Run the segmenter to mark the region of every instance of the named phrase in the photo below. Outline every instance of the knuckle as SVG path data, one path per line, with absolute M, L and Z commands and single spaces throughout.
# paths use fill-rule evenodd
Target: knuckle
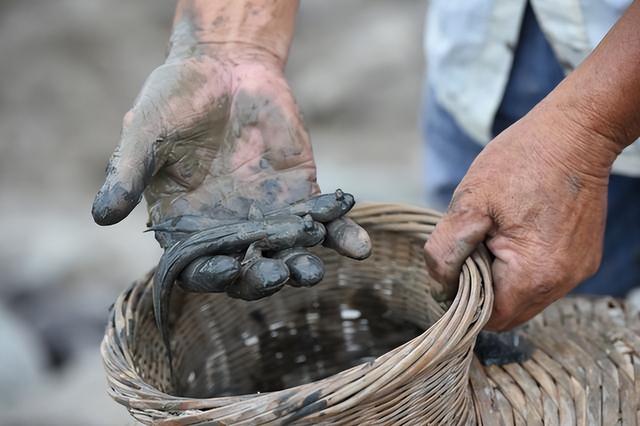
M 458 187 L 454 192 L 447 210 L 448 213 L 454 213 L 462 215 L 470 215 L 478 213 L 480 209 L 477 202 L 477 194 L 471 189 L 464 187 Z
M 599 269 L 602 262 L 602 250 L 598 250 L 591 254 L 589 259 L 586 263 L 585 268 L 586 278 L 593 277 Z
M 494 306 L 494 310 L 492 315 L 490 319 L 485 328 L 491 331 L 495 331 L 499 332 L 509 330 L 509 323 L 512 317 L 511 315 L 507 315 L 499 310 Z
M 515 294 L 519 292 L 515 289 L 497 288 L 491 315 L 485 328 L 496 331 L 504 331 L 510 329 L 514 320 L 520 316 L 529 302 L 530 298 L 523 294 Z
M 601 250 L 594 250 L 584 256 L 581 261 L 576 262 L 575 256 L 569 254 L 549 259 L 547 263 L 532 271 L 532 276 L 536 277 L 534 287 L 538 296 L 543 297 L 550 297 L 563 288 L 572 288 L 584 280 L 594 275 L 599 269 L 602 259 L 602 254 Z
M 558 288 L 559 282 L 555 279 L 541 279 L 534 282 L 533 290 L 535 299 L 542 299 L 544 300 L 550 297 L 554 294 L 554 290 Z
M 135 114 L 133 110 L 128 110 L 125 114 L 123 118 L 122 125 L 123 128 L 127 128 L 131 126 L 134 120 L 134 118 Z
M 444 263 L 441 259 L 440 252 L 435 243 L 430 240 L 425 243 L 424 248 L 424 256 L 427 269 L 429 275 L 437 281 L 441 281 L 445 275 L 445 268 Z
M 424 246 L 424 256 L 428 271 L 431 277 L 443 284 L 454 285 L 458 283 L 461 267 L 467 256 L 468 249 L 467 244 L 463 241 L 455 241 L 451 243 L 442 239 L 439 234 L 434 233 Z
M 494 306 L 493 313 L 491 318 L 493 323 L 497 326 L 505 326 L 514 318 L 516 314 L 516 310 L 514 305 L 509 305 L 499 304 Z
M 566 286 L 568 279 L 562 272 L 562 269 L 556 268 L 542 268 L 530 270 L 527 275 L 533 278 L 524 284 L 518 295 L 523 307 L 530 307 L 533 305 L 545 306 L 557 298 L 557 295 L 561 293 Z

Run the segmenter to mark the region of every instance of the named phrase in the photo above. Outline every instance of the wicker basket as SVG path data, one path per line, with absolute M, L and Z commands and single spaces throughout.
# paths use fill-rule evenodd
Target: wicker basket
M 174 364 L 180 396 L 170 387 L 169 370 L 160 336 L 153 321 L 150 275 L 135 283 L 117 299 L 101 346 L 111 396 L 141 422 L 178 425 L 207 424 L 329 423 L 334 424 L 608 424 L 636 424 L 640 400 L 640 341 L 637 316 L 625 311 L 624 306 L 610 299 L 569 299 L 554 305 L 530 323 L 526 331 L 538 348 L 529 362 L 485 369 L 474 359 L 472 349 L 477 335 L 491 313 L 492 295 L 488 255 L 482 247 L 466 261 L 460 279 L 460 287 L 453 303 L 445 304 L 443 289 L 426 275 L 421 247 L 440 215 L 430 210 L 403 205 L 373 204 L 354 208 L 351 216 L 368 230 L 374 243 L 374 253 L 368 261 L 356 262 L 320 249 L 327 270 L 324 281 L 312 289 L 287 288 L 269 298 L 253 302 L 232 300 L 223 295 L 174 292 L 171 317 Z

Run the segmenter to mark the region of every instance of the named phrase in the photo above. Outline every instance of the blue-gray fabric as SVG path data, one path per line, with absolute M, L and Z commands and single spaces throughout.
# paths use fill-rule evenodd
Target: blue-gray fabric
M 579 286 L 574 292 L 593 294 L 623 296 L 631 289 L 640 284 L 640 226 L 637 221 L 640 216 L 640 178 L 612 175 L 609 183 L 608 212 L 602 266 L 596 275 Z M 438 102 L 432 88 L 427 80 L 423 106 L 423 132 L 425 139 L 425 178 L 427 202 L 434 207 L 445 209 L 455 189 L 473 160 L 482 149 L 482 145 L 465 133 L 451 115 Z M 503 98 L 494 120 L 492 131 L 495 136 L 523 116 L 561 81 L 564 76 L 563 70 L 539 27 L 531 8 L 527 6 L 524 15 L 518 43 L 515 49 L 513 64 Z

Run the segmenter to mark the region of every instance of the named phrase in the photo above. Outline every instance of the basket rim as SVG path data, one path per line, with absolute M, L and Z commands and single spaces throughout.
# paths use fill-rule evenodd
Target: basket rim
M 140 303 L 150 292 L 151 271 L 120 294 L 114 303 L 101 346 L 101 351 L 111 397 L 130 411 L 133 416 L 144 423 L 166 420 L 179 421 L 175 424 L 187 424 L 214 419 L 218 421 L 246 421 L 254 423 L 277 420 L 292 421 L 303 417 L 307 420 L 337 414 L 354 406 L 392 382 L 397 383 L 408 380 L 413 375 L 454 356 L 469 356 L 478 334 L 489 318 L 493 304 L 493 292 L 488 251 L 481 245 L 464 263 L 460 277 L 458 291 L 450 306 L 439 319 L 420 335 L 367 363 L 356 366 L 320 380 L 273 392 L 197 399 L 170 395 L 144 382 L 138 373 L 130 349 L 135 331 L 134 314 Z M 404 234 L 425 241 L 442 215 L 436 210 L 399 203 L 359 203 L 348 215 L 365 228 Z M 457 382 L 468 383 L 468 366 L 458 374 Z

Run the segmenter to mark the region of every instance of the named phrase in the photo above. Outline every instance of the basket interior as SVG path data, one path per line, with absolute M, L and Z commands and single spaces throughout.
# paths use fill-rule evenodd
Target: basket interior
M 369 230 L 374 244 L 373 256 L 361 263 L 343 257 L 326 248 L 316 250 L 326 264 L 325 279 L 313 288 L 286 288 L 271 297 L 252 302 L 231 299 L 223 294 L 186 293 L 176 288 L 172 301 L 171 324 L 172 346 L 178 389 L 171 389 L 168 367 L 160 337 L 153 320 L 150 291 L 142 298 L 132 351 L 138 372 L 146 383 L 168 393 L 198 398 L 247 394 L 280 390 L 324 378 L 361 363 L 370 361 L 419 335 L 441 316 L 444 310 L 441 303 L 435 301 L 442 292 L 440 286 L 428 278 L 423 263 L 422 242 L 405 234 Z

